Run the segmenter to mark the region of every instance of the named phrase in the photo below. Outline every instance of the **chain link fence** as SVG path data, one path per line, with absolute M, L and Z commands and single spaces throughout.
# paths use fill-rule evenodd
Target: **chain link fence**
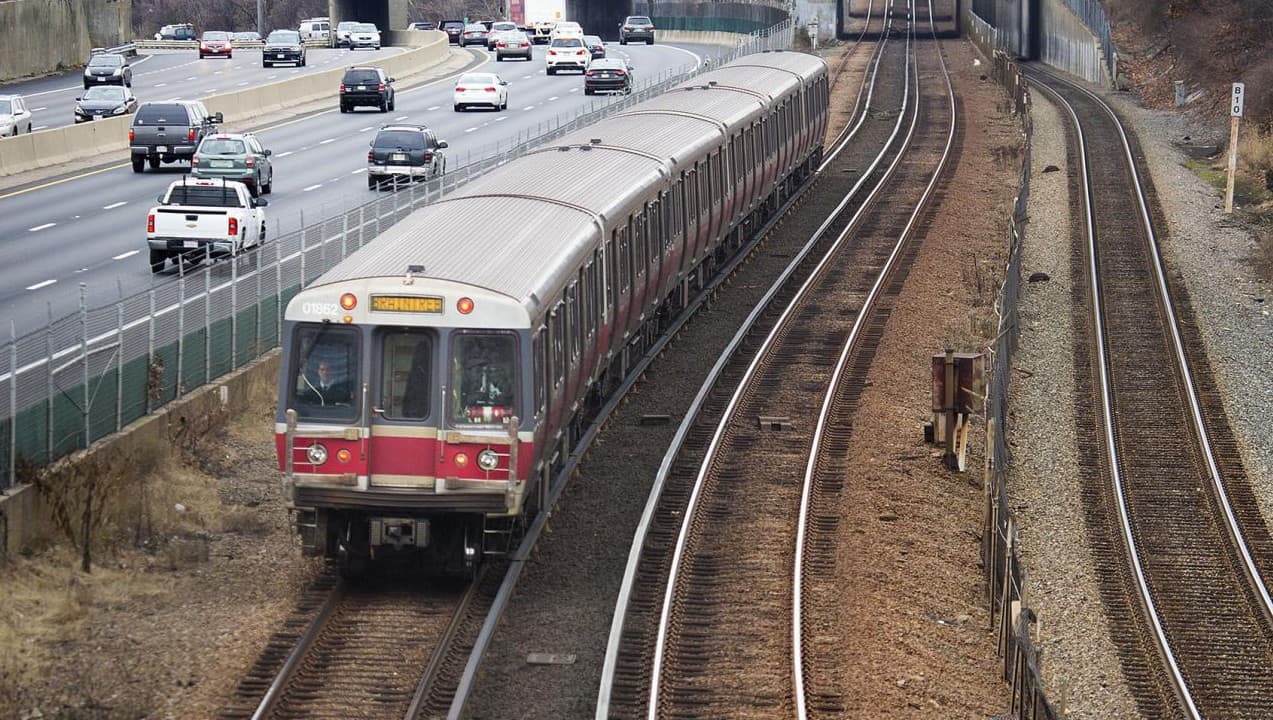
M 11 319 L 8 340 L 0 350 L 0 492 L 29 477 L 40 468 L 118 430 L 196 388 L 238 369 L 279 345 L 283 312 L 288 301 L 303 287 L 418 208 L 546 142 L 623 111 L 717 65 L 754 52 L 791 47 L 792 23 L 785 21 L 752 33 L 738 45 L 698 66 L 682 68 L 651 79 L 637 91 L 605 104 L 594 103 L 575 115 L 554 117 L 516 143 L 495 144 L 470 152 L 465 163 L 437 179 L 391 192 L 378 193 L 373 200 L 342 210 L 280 236 L 276 234 L 262 248 L 181 274 L 178 278 L 104 307 L 89 308 L 81 291 L 80 311 L 71 316 L 51 319 L 42 331 L 19 336 Z
M 657 0 L 633 0 L 633 13 L 648 15 L 658 30 L 730 32 L 743 34 L 761 32 L 787 22 L 791 14 L 787 2 L 759 2 L 753 3 L 735 2 L 664 2 Z

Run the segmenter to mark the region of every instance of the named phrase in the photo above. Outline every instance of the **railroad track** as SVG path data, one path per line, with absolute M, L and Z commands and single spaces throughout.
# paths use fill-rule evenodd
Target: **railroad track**
M 1162 225 L 1138 148 L 1114 112 L 1098 96 L 1047 73 L 1033 69 L 1030 82 L 1055 99 L 1072 125 L 1077 170 L 1071 177 L 1087 279 L 1086 343 L 1091 364 L 1080 367 L 1082 406 L 1077 414 L 1093 420 L 1079 432 L 1088 453 L 1085 499 L 1112 632 L 1139 708 L 1145 716 L 1195 718 L 1267 718 L 1273 705 L 1273 608 L 1267 586 L 1273 575 L 1273 540 L 1260 514 L 1210 371 L 1185 292 L 1166 278 L 1154 228 Z
M 954 129 L 952 92 L 936 42 L 913 43 L 909 31 L 885 44 L 872 93 L 876 103 L 865 115 L 878 137 L 883 122 L 889 139 L 856 184 L 840 179 L 864 159 L 850 153 L 827 158 L 819 185 L 823 196 L 848 197 L 867 187 L 868 202 L 851 213 L 841 201 L 826 209 L 826 221 L 762 303 L 712 371 L 665 458 L 630 561 L 611 634 L 596 717 L 678 717 L 795 716 L 842 711 L 833 682 L 815 670 L 845 649 L 826 639 L 807 647 L 802 629 L 817 622 L 833 599 L 828 575 L 834 566 L 836 497 L 844 473 L 840 461 L 847 450 L 847 427 L 873 353 L 917 245 L 909 241 L 950 150 Z
M 332 574 L 324 575 L 305 595 L 286 625 L 290 630 L 276 635 L 248 676 L 241 681 L 235 697 L 220 713 L 220 718 L 410 718 L 443 716 L 454 695 L 470 648 L 498 587 L 502 564 L 490 563 L 474 581 L 428 578 L 381 568 L 356 584 L 341 582 Z

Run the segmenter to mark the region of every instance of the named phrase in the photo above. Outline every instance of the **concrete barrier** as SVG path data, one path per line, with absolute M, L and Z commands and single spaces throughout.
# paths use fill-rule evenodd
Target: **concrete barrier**
M 123 116 L 76 125 L 40 131 L 27 135 L 0 140 L 0 175 L 10 175 L 81 159 L 123 151 L 128 147 L 127 136 L 132 117 Z M 344 66 L 331 70 L 318 72 L 242 90 L 214 95 L 202 99 L 210 113 L 222 112 L 227 125 L 266 115 L 324 98 L 330 98 L 335 106 L 339 83 L 344 71 Z M 379 60 L 375 63 L 398 81 L 424 71 L 446 60 L 451 50 L 445 34 L 437 31 L 404 32 L 394 34 L 413 46 L 403 53 Z
M 714 31 L 660 30 L 656 34 L 656 42 L 665 42 L 730 46 L 736 46 L 750 39 L 752 35 Z

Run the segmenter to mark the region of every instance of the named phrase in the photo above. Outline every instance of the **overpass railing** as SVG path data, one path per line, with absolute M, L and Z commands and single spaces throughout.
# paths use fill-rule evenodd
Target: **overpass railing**
M 745 42 L 704 63 L 651 78 L 631 95 L 598 100 L 573 115 L 558 115 L 510 143 L 497 143 L 478 148 L 441 178 L 394 192 L 377 193 L 374 199 L 351 207 L 304 215 L 298 231 L 272 235 L 265 247 L 210 266 L 197 268 L 103 307 L 89 307 L 82 295 L 79 311 L 69 317 L 51 318 L 44 330 L 20 336 L 10 320 L 8 341 L 0 346 L 0 492 L 32 478 L 41 468 L 118 430 L 197 388 L 251 362 L 279 345 L 285 305 L 300 289 L 420 207 L 544 143 L 629 108 L 717 65 L 757 51 L 790 48 L 792 31 L 789 20 L 749 35 Z

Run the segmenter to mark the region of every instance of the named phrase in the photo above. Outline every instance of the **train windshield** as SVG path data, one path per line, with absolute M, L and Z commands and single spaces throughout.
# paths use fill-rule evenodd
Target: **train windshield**
M 433 391 L 435 384 L 433 368 L 434 331 L 408 330 L 397 330 L 384 333 L 381 338 L 381 373 L 379 406 L 387 420 L 424 420 L 430 416 Z
M 453 337 L 451 351 L 449 417 L 451 424 L 465 425 L 503 426 L 516 412 L 517 386 L 516 337 L 509 333 L 463 333 Z
M 352 422 L 358 419 L 358 401 L 361 372 L 359 362 L 359 334 L 357 329 L 324 324 L 299 327 L 296 332 L 289 387 L 288 407 L 296 410 L 299 419 L 306 420 Z

